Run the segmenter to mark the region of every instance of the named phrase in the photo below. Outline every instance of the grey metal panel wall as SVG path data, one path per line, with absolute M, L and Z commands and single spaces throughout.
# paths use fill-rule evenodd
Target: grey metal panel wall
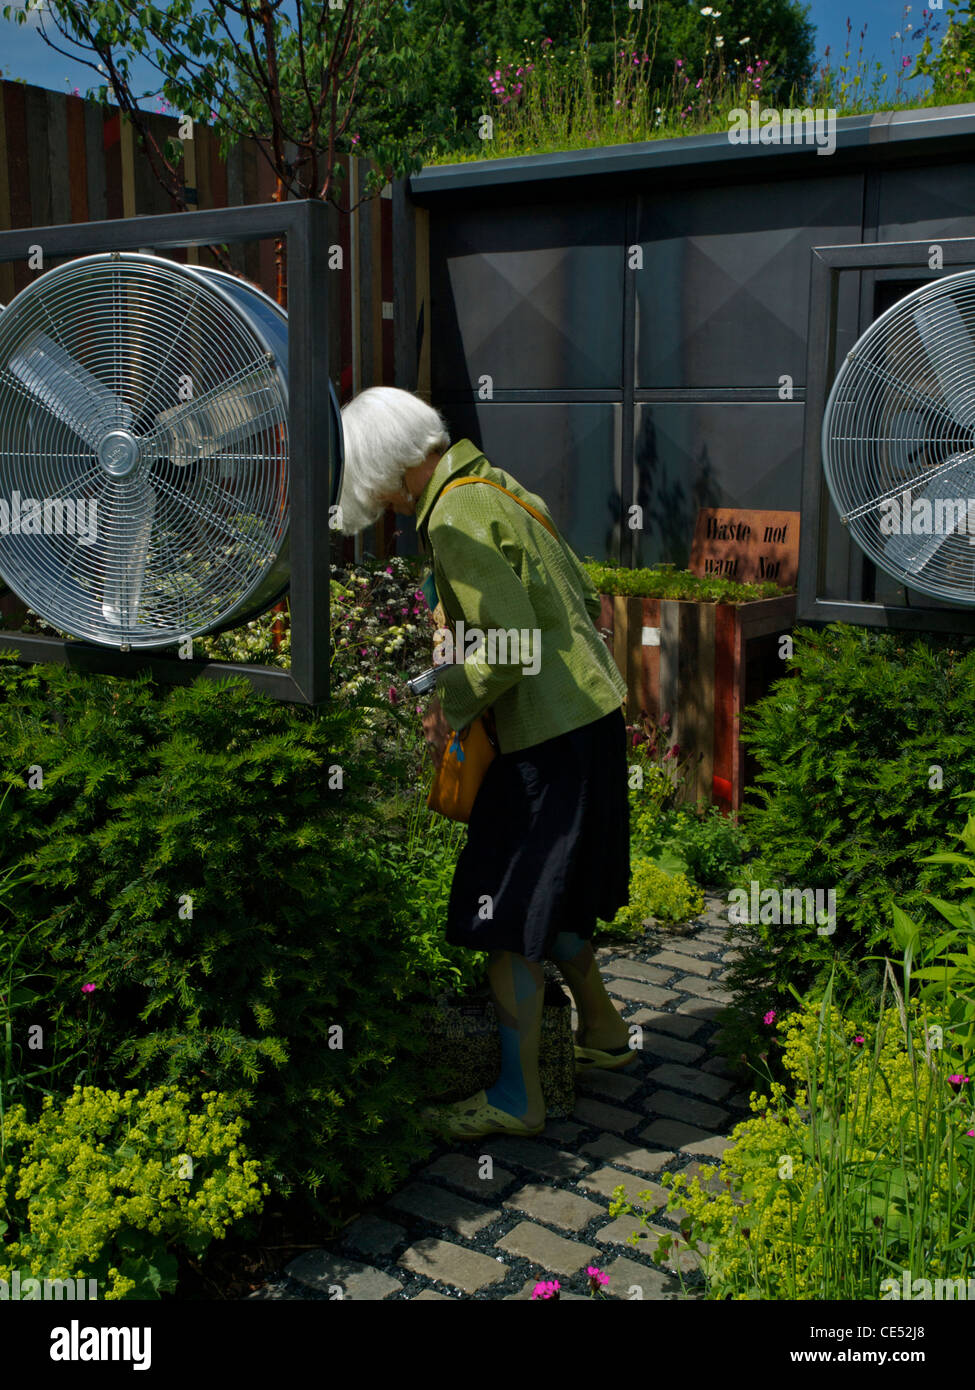
M 801 509 L 806 360 L 812 247 L 975 234 L 975 171 L 961 140 L 975 118 L 975 107 L 888 114 L 842 121 L 836 157 L 732 148 L 715 138 L 425 171 L 410 183 L 430 211 L 432 310 L 432 399 L 499 464 L 545 497 L 576 550 L 620 563 L 686 562 L 698 506 Z M 826 521 L 828 597 L 891 599 L 883 576 L 872 575 L 831 508 Z M 837 364 L 876 314 L 874 274 L 840 276 L 836 326 Z M 643 533 L 625 525 L 633 502 L 645 507 Z M 480 377 L 490 378 L 494 400 L 476 400 Z M 781 378 L 791 378 L 792 400 L 778 398 Z M 628 267 L 634 245 L 642 252 L 642 268 Z
M 643 528 L 636 533 L 636 565 L 671 563 L 681 567 L 687 566 L 698 508 L 710 506 L 801 510 L 802 406 L 796 403 L 672 402 L 639 403 L 635 409 L 633 497 L 643 509 Z
M 860 240 L 863 192 L 862 175 L 836 176 L 646 192 L 637 199 L 637 241 L 643 252 L 643 269 L 635 273 L 637 317 L 636 387 L 768 387 L 786 373 L 797 386 L 804 381 L 811 248 Z
M 562 533 L 579 555 L 615 559 L 619 553 L 620 495 L 620 405 L 611 403 L 557 402 L 480 402 L 442 406 L 451 428 L 451 439 L 473 438 L 493 465 L 513 475 L 524 487 L 542 496 Z
M 975 235 L 975 167 L 971 163 L 939 166 L 885 169 L 880 180 L 878 202 L 878 241 L 918 240 L 928 236 L 958 237 Z
M 497 207 L 453 211 L 430 221 L 431 298 L 434 316 L 431 371 L 435 390 L 470 389 L 487 376 L 495 389 L 562 389 L 619 388 L 622 374 L 621 322 L 623 306 L 623 199 L 597 203 L 540 204 L 519 208 L 516 215 L 499 200 Z

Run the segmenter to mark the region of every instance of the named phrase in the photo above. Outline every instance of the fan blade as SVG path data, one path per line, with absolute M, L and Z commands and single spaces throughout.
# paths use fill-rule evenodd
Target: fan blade
M 924 488 L 911 492 L 912 504 L 920 500 L 931 502 L 934 525 L 939 515 L 937 503 L 942 503 L 943 520 L 948 523 L 940 534 L 892 534 L 885 539 L 884 554 L 896 569 L 910 575 L 916 575 L 933 559 L 956 531 L 957 523 L 965 518 L 965 534 L 975 536 L 975 453 L 968 451 L 945 461 L 945 470 Z M 945 504 L 949 502 L 962 504 L 957 509 L 952 505 L 950 517 Z
M 163 457 L 179 467 L 213 457 L 225 450 L 238 451 L 248 441 L 267 431 L 286 423 L 286 415 L 278 381 L 274 373 L 261 369 L 227 386 L 212 389 L 201 396 L 159 413 L 156 417 L 156 428 L 142 442 L 143 457 L 152 460 Z
M 105 581 L 102 597 L 102 616 L 113 626 L 129 629 L 136 624 L 152 530 L 156 496 L 146 477 L 137 477 L 115 491 L 117 504 L 108 521 L 105 556 Z
M 113 429 L 128 429 L 132 423 L 132 412 L 120 399 L 67 352 L 38 330 L 9 360 L 8 369 L 43 407 L 73 430 L 94 452 L 106 434 Z
M 975 345 L 956 304 L 946 297 L 941 297 L 919 305 L 913 312 L 914 321 L 926 352 L 933 366 L 946 403 L 958 424 L 966 428 L 975 428 Z

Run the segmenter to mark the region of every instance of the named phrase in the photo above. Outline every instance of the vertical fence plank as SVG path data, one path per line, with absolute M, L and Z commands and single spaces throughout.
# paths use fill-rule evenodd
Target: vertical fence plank
M 734 715 L 734 640 L 737 623 L 737 610 L 731 604 L 717 604 L 715 618 L 715 685 L 714 708 L 714 751 L 712 780 L 714 800 L 725 813 L 733 808 L 733 783 L 732 748 L 736 735 Z
M 415 209 L 408 197 L 408 180 L 404 177 L 395 180 L 393 186 L 390 256 L 391 262 L 393 317 L 393 383 L 403 389 L 415 392 L 417 383 L 416 318 L 416 224 Z
M 8 164 L 8 182 L 11 227 L 29 227 L 33 223 L 28 168 L 28 145 L 26 107 L 26 89 L 19 83 L 7 82 L 3 87 Z M 25 260 L 11 264 L 15 292 L 20 292 L 33 278 Z
M 5 82 L 0 89 L 0 229 L 7 230 L 12 229 L 10 189 L 10 157 L 7 138 L 4 94 Z M 13 266 L 4 262 L 0 267 L 0 304 L 6 305 L 13 297 L 15 292 Z
M 85 103 L 84 110 L 85 144 L 85 179 L 89 220 L 96 221 L 106 220 L 108 216 L 107 205 L 107 179 L 104 138 L 104 124 L 100 110 L 92 103 Z
M 68 189 L 70 209 L 69 220 L 73 223 L 89 221 L 87 151 L 85 115 L 85 103 L 82 97 L 68 96 L 66 100 L 67 153 L 68 161 Z
M 55 226 L 72 222 L 67 106 L 68 98 L 67 94 L 51 91 L 46 93 L 48 144 L 48 177 L 50 192 L 51 221 Z
M 49 148 L 47 93 L 41 88 L 27 87 L 24 93 L 25 135 L 29 157 L 27 169 L 29 193 L 32 213 L 30 225 L 40 227 L 52 225 L 51 189 L 49 170 L 50 153 Z
M 122 175 L 120 134 L 121 120 L 119 113 L 115 112 L 104 120 L 103 130 L 106 188 L 106 217 L 111 220 L 120 219 L 123 215 Z
M 136 141 L 134 129 L 128 119 L 120 119 L 120 130 L 121 180 L 123 217 L 128 218 L 134 217 L 138 211 L 136 191 Z
M 696 724 L 695 749 L 701 756 L 696 766 L 695 799 L 710 805 L 712 796 L 714 755 L 715 651 L 715 605 L 710 603 L 693 604 L 697 620 L 697 663 L 691 675 L 696 702 Z
M 415 226 L 416 262 L 416 324 L 418 368 L 417 373 L 417 392 L 429 402 L 431 386 L 430 316 L 429 211 L 424 208 L 417 208 Z

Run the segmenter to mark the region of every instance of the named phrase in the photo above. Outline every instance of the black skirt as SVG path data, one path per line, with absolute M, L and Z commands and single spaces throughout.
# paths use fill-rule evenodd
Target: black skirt
M 629 901 L 629 812 L 625 722 L 620 708 L 582 727 L 523 750 L 497 756 L 488 768 L 472 809 L 466 843 L 458 859 L 452 883 L 445 937 L 448 943 L 477 950 L 511 950 L 537 962 L 547 958 L 557 934 L 570 931 L 589 941 L 596 930 L 596 919 L 609 920 Z

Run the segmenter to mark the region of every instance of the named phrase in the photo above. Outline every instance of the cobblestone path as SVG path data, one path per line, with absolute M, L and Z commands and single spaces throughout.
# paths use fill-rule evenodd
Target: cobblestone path
M 539 1279 L 559 1279 L 560 1299 L 589 1297 L 585 1269 L 591 1262 L 610 1275 L 609 1298 L 667 1300 L 701 1297 L 696 1257 L 684 1250 L 663 1269 L 645 1253 L 648 1237 L 637 1248 L 626 1243 L 632 1231 L 646 1232 L 635 1215 L 613 1219 L 608 1212 L 613 1187 L 623 1184 L 631 1201 L 648 1188 L 659 1205 L 652 1220 L 655 1231 L 676 1231 L 681 1212 L 661 1213 L 669 1193 L 658 1181 L 663 1171 L 694 1173 L 728 1148 L 727 1133 L 749 1113 L 747 1099 L 713 1045 L 717 1014 L 730 999 L 723 982 L 737 951 L 722 898 L 707 897 L 705 914 L 684 926 L 650 931 L 638 944 L 599 946 L 597 956 L 605 982 L 625 1021 L 643 1025 L 643 1049 L 636 1064 L 619 1073 L 595 1072 L 577 1080 L 577 1104 L 570 1120 L 549 1121 L 541 1138 L 494 1135 L 439 1148 L 394 1196 L 377 1200 L 326 1249 L 306 1252 L 251 1297 L 257 1299 L 329 1299 L 338 1285 L 344 1298 L 356 1300 L 528 1299 Z M 493 1177 L 479 1177 L 478 1159 L 486 1153 L 493 1158 Z

